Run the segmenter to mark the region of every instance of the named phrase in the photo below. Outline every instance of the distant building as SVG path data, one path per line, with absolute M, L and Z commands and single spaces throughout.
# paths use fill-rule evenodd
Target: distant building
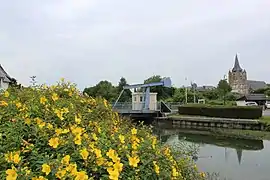
M 246 106 L 244 105 L 248 102 L 255 102 L 259 105 L 264 106 L 267 100 L 267 98 L 265 94 L 248 94 L 250 95 L 245 95 L 237 99 L 236 102 L 238 106 Z
M 9 87 L 9 85 L 16 79 L 11 78 L 6 72 L 0 64 L 0 89 L 5 90 Z
M 233 92 L 241 94 L 248 94 L 253 91 L 263 88 L 267 88 L 267 84 L 263 81 L 247 80 L 247 74 L 246 70 L 242 69 L 239 63 L 239 61 L 237 55 L 235 57 L 235 61 L 234 66 L 230 72 L 229 70 L 229 84 L 231 87 Z

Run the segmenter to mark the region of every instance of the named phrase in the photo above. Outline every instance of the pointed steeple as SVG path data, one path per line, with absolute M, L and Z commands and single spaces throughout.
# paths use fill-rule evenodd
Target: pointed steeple
M 240 165 L 241 164 L 242 156 L 242 150 L 240 149 L 236 149 L 237 156 L 239 164 Z
M 234 66 L 232 70 L 234 72 L 242 72 L 243 69 L 241 68 L 239 62 L 237 54 L 236 54 L 235 58 L 235 62 Z

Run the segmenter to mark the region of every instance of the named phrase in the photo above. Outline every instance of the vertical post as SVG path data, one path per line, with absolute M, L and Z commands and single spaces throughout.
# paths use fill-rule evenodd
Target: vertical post
M 193 87 L 193 92 L 194 98 L 193 96 L 194 100 L 194 105 L 196 102 L 195 89 L 195 87 Z
M 145 103 L 144 108 L 145 110 L 149 110 L 150 98 L 150 87 L 147 87 L 145 93 Z
M 188 101 L 187 98 L 187 94 L 188 96 L 187 91 L 187 84 L 184 86 L 186 86 L 185 91 L 185 101 L 186 105 Z M 187 77 L 186 76 L 185 81 L 187 81 Z

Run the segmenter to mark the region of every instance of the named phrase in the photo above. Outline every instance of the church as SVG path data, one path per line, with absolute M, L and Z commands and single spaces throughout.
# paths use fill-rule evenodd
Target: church
M 267 84 L 263 81 L 247 80 L 247 74 L 246 70 L 242 69 L 239 62 L 237 54 L 236 54 L 235 58 L 234 67 L 229 72 L 229 84 L 231 87 L 232 88 L 232 92 L 238 93 L 244 95 L 248 94 L 254 91 L 259 89 L 266 88 L 267 86 Z

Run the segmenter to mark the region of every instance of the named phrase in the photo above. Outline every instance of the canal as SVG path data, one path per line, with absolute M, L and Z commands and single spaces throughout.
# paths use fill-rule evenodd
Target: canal
M 183 131 L 180 129 L 170 128 L 161 126 L 157 127 L 153 128 L 155 133 L 163 143 L 172 145 L 184 143 L 190 147 L 194 148 L 197 155 L 193 157 L 196 162 L 198 169 L 205 172 L 211 173 L 213 177 L 213 180 L 270 180 L 270 141 L 242 139 L 232 138 L 218 137 L 209 135 L 202 135 L 187 133 L 187 130 Z

